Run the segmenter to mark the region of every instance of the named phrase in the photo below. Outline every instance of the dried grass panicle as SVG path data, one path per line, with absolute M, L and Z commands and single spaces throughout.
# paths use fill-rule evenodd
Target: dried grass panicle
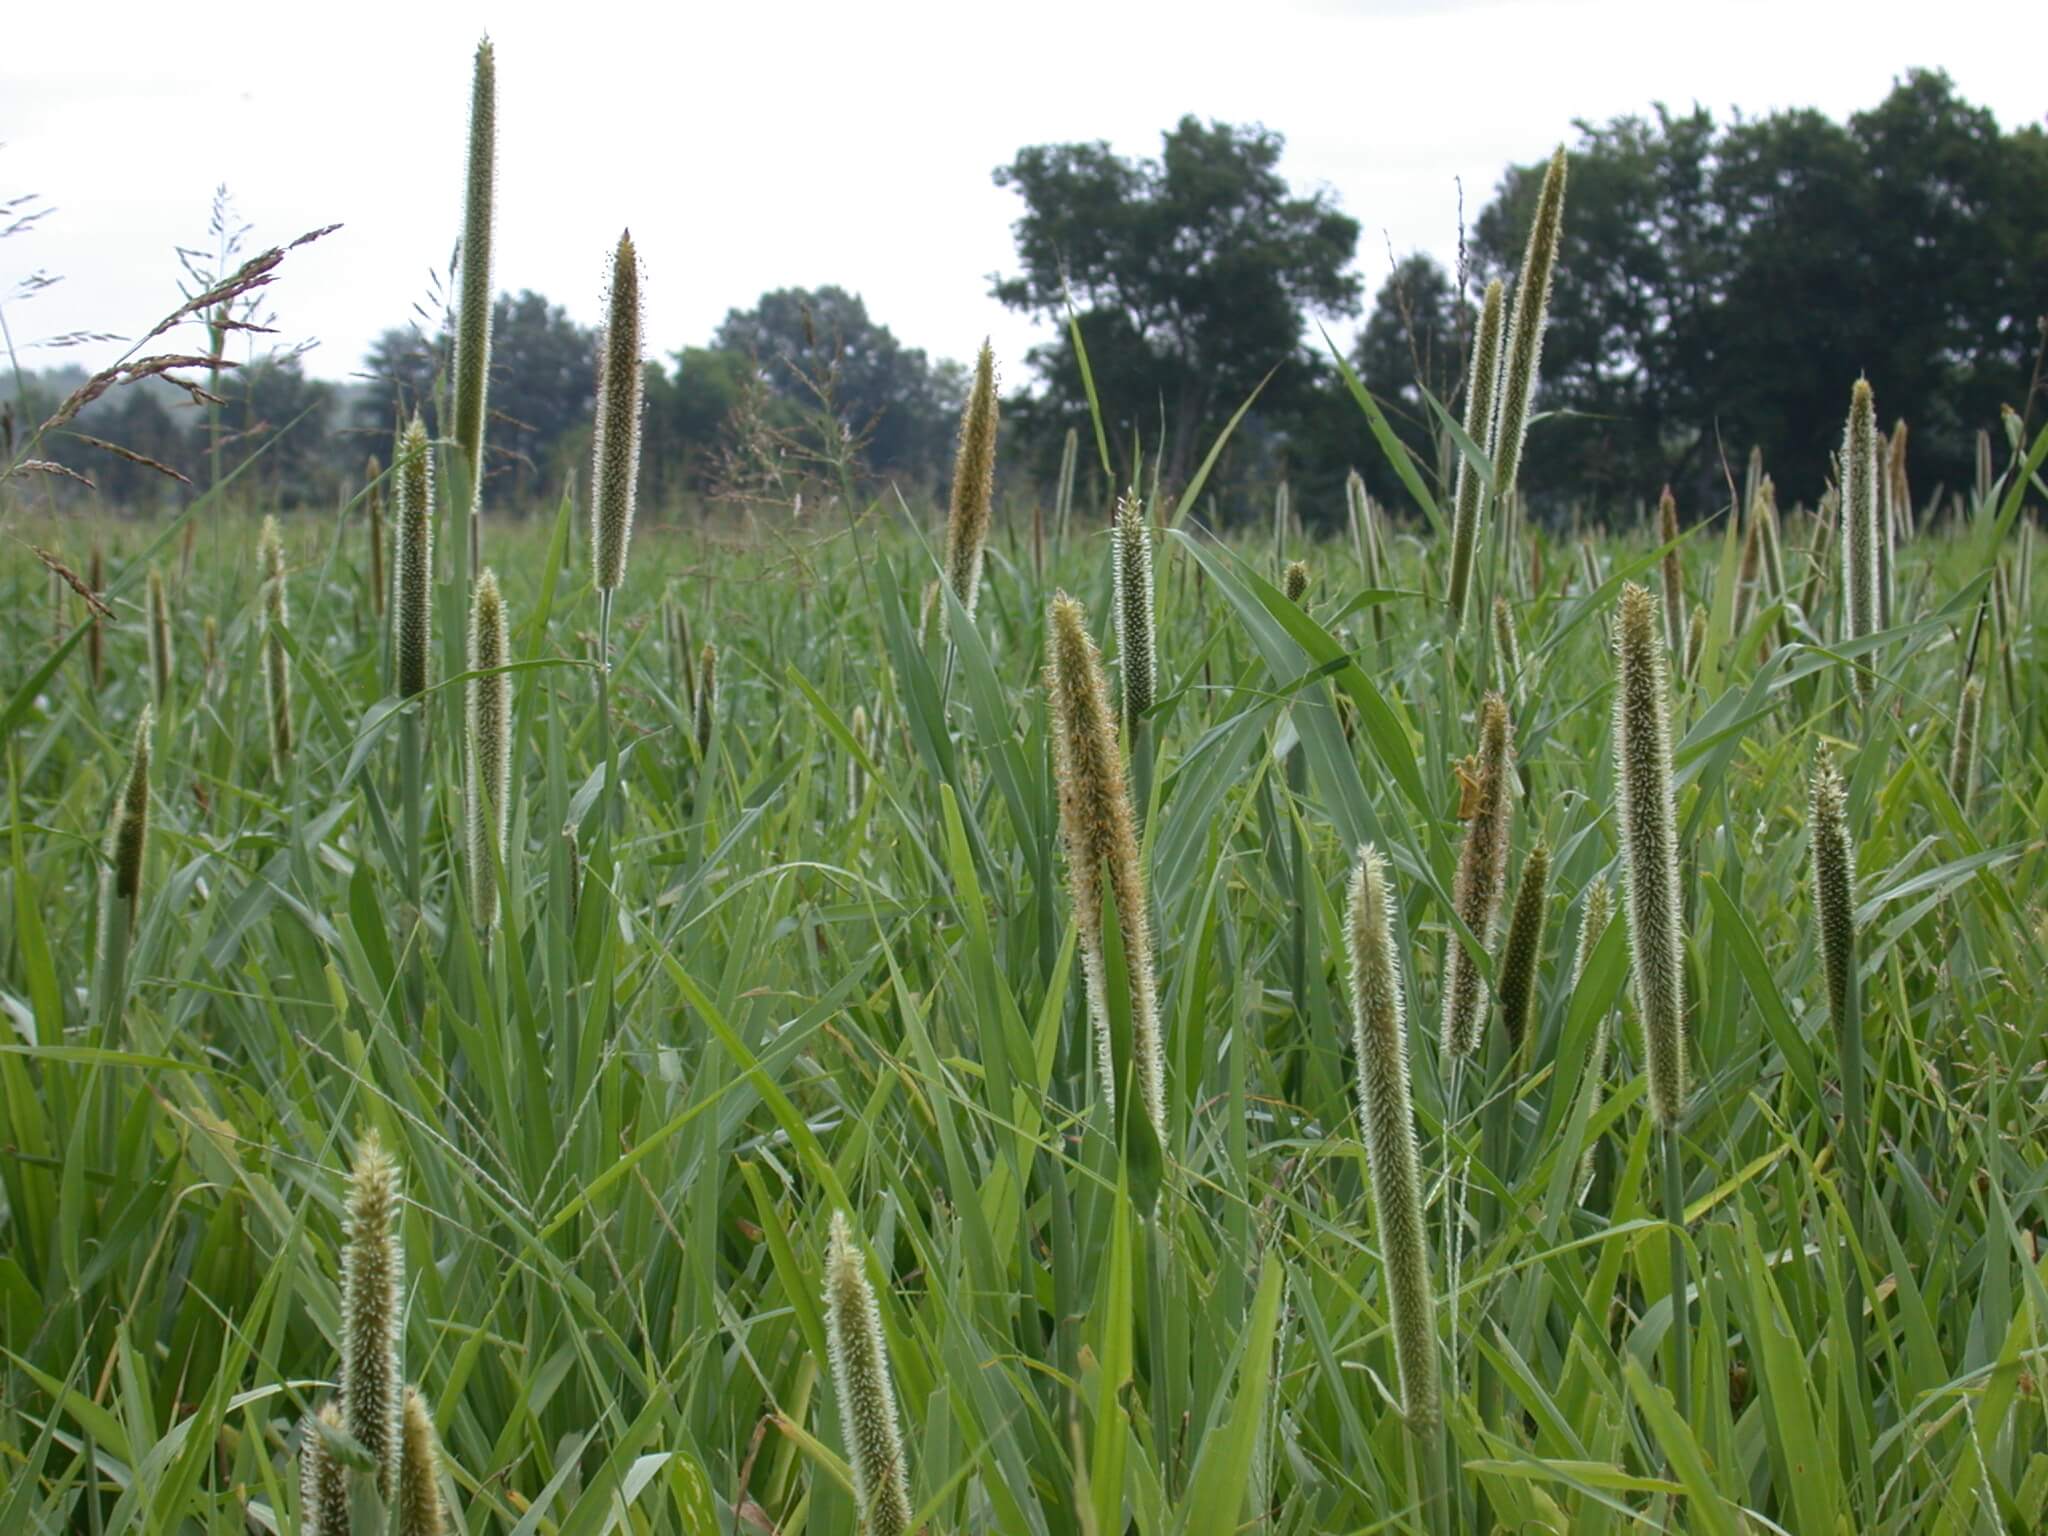
M 394 1228 L 400 1204 L 398 1169 L 374 1129 L 365 1135 L 354 1162 L 347 1204 L 347 1243 L 343 1252 L 341 1398 L 345 1429 L 369 1452 L 377 1467 L 379 1491 L 388 1504 L 395 1495 L 400 1453 L 400 1291 L 403 1273 L 403 1251 Z
M 480 505 L 493 306 L 491 262 L 494 215 L 496 130 L 494 48 L 487 36 L 479 43 L 475 54 L 467 156 L 454 367 L 454 434 L 457 450 L 467 471 L 472 518 Z
M 1140 497 L 1134 488 L 1118 499 L 1112 531 L 1113 613 L 1126 723 L 1133 722 L 1151 712 L 1156 690 L 1155 594 L 1149 529 Z
M 1149 912 L 1124 765 L 1100 659 L 1080 604 L 1061 591 L 1050 603 L 1047 684 L 1053 723 L 1053 746 L 1069 886 L 1079 929 L 1088 1001 L 1104 1095 L 1113 1113 L 1116 1091 L 1106 995 L 1103 882 L 1106 874 L 1117 917 L 1130 993 L 1133 1062 L 1139 1097 L 1163 1149 L 1166 1143 L 1163 1047 L 1157 1006 Z
M 398 696 L 411 699 L 427 689 L 432 638 L 433 532 L 434 523 L 431 443 L 417 409 L 403 434 L 399 448 L 396 547 L 394 563 L 394 680 Z
M 1502 353 L 1504 302 L 1503 283 L 1497 278 L 1486 287 L 1466 391 L 1465 433 L 1481 450 L 1492 451 Z M 1451 561 L 1447 596 L 1454 628 L 1461 628 L 1468 603 L 1472 569 L 1476 556 L 1484 486 L 1478 471 L 1461 455 L 1456 472 Z
M 512 749 L 509 675 L 502 670 L 510 661 L 506 608 L 494 570 L 487 568 L 478 575 L 472 597 L 467 721 L 469 740 L 468 806 L 469 856 L 474 923 L 487 934 L 498 920 L 497 866 L 504 860 L 509 819 Z
M 1393 899 L 1384 859 L 1371 844 L 1362 848 L 1350 882 L 1347 921 L 1360 1122 L 1365 1135 L 1375 1217 L 1387 1279 L 1403 1411 L 1413 1429 L 1435 1425 L 1442 1409 L 1435 1353 L 1434 1298 L 1429 1273 L 1420 1173 L 1410 1092 L 1403 996 L 1395 950 Z
M 1513 776 L 1512 733 L 1505 701 L 1500 692 L 1488 692 L 1482 701 L 1479 723 L 1479 752 L 1461 766 L 1461 779 L 1472 789 L 1472 810 L 1456 869 L 1452 897 L 1458 916 L 1482 947 L 1489 947 L 1505 889 Z M 1442 997 L 1442 1045 L 1446 1056 L 1470 1056 L 1478 1049 L 1488 984 L 1458 934 L 1448 939 Z
M 1561 235 L 1568 164 L 1564 148 L 1559 146 L 1547 167 L 1516 287 L 1507 363 L 1493 453 L 1497 501 L 1504 504 L 1516 490 L 1529 413 L 1539 370 L 1542 338 Z
M 1547 844 L 1539 842 L 1525 858 L 1515 901 L 1496 969 L 1502 1023 L 1511 1053 L 1520 1053 L 1527 1031 L 1546 921 L 1550 854 Z
M 994 472 L 999 411 L 996 372 L 991 343 L 985 340 L 978 354 L 970 394 L 963 413 L 954 470 L 946 538 L 946 579 L 954 595 L 970 618 L 974 616 L 986 544 L 992 520 Z
M 1686 1030 L 1683 988 L 1683 946 L 1678 847 L 1663 646 L 1654 597 L 1643 587 L 1630 582 L 1622 588 L 1615 633 L 1616 679 L 1613 731 L 1631 957 L 1647 1053 L 1650 1105 L 1659 1123 L 1668 1126 L 1680 1119 L 1686 1102 Z
M 258 538 L 259 562 L 263 572 L 263 590 L 266 620 L 263 647 L 264 675 L 273 767 L 281 775 L 294 746 L 290 677 L 290 658 L 283 634 L 289 621 L 286 556 L 279 526 L 274 516 L 265 516 Z
M 831 1218 L 824 1288 L 827 1341 L 840 1418 L 852 1466 L 861 1529 L 871 1536 L 908 1536 L 914 1514 L 909 1491 L 908 1470 L 878 1302 L 867 1275 L 864 1259 L 844 1212 L 835 1210 Z
M 602 357 L 599 371 L 591 503 L 594 580 L 600 591 L 615 591 L 623 582 L 635 508 L 642 418 L 643 370 L 643 326 L 640 266 L 629 230 L 622 234 L 613 254 Z

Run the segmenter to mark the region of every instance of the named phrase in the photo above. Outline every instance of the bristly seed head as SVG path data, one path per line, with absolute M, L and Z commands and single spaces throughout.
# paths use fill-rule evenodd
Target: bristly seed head
M 394 607 L 395 685 L 400 698 L 413 698 L 426 691 L 431 645 L 431 597 L 433 578 L 433 489 L 431 443 L 417 409 L 405 431 L 399 449 Z
M 1465 431 L 1475 445 L 1492 454 L 1502 356 L 1504 293 L 1502 281 L 1494 278 L 1485 290 L 1470 372 L 1466 386 Z M 1462 627 L 1467 606 L 1471 573 L 1476 553 L 1484 485 L 1478 473 L 1461 455 L 1456 474 L 1451 566 L 1447 595 L 1454 631 Z
M 1489 946 L 1505 888 L 1513 768 L 1512 735 L 1506 703 L 1500 692 L 1488 692 L 1481 703 L 1479 752 L 1461 767 L 1461 778 L 1473 789 L 1473 808 L 1457 864 L 1452 895 L 1457 914 L 1481 946 Z M 1471 1056 L 1479 1044 L 1488 984 L 1458 935 L 1448 939 L 1442 996 L 1442 1045 L 1446 1056 Z
M 486 567 L 473 588 L 469 654 L 471 677 L 468 687 L 469 774 L 467 779 L 471 885 L 474 923 L 486 935 L 498 920 L 497 868 L 505 853 L 511 789 L 511 728 L 509 676 L 502 669 L 509 661 L 506 609 L 494 571 Z
M 1103 882 L 1106 870 L 1118 922 L 1130 992 L 1133 1064 L 1139 1096 L 1162 1149 L 1167 1145 L 1163 1052 L 1158 1015 L 1148 908 L 1124 767 L 1099 655 L 1079 603 L 1060 591 L 1050 603 L 1047 684 L 1053 723 L 1053 746 L 1069 886 L 1079 929 L 1090 1018 L 1095 1030 L 1098 1062 L 1105 1098 L 1114 1114 L 1117 1093 L 1106 994 Z
M 1964 686 L 1957 712 L 1954 737 L 1948 772 L 1948 787 L 1959 808 L 1968 815 L 1973 797 L 1984 688 L 1982 678 L 1972 677 Z
M 612 262 L 608 314 L 599 374 L 592 494 L 594 580 L 599 590 L 614 591 L 623 581 L 635 507 L 641 429 L 643 326 L 640 291 L 641 273 L 630 231 L 620 237 Z
M 167 707 L 174 674 L 173 642 L 165 582 L 160 568 L 152 564 L 148 571 L 147 590 L 147 645 L 156 705 L 159 710 Z
M 1839 1044 L 1852 1024 L 1848 1017 L 1848 993 L 1855 946 L 1854 902 L 1855 858 L 1848 826 L 1845 785 L 1825 744 L 1816 753 L 1809 794 L 1809 832 L 1813 869 L 1814 893 L 1830 1018 Z
M 1539 842 L 1525 859 L 1513 911 L 1496 968 L 1497 986 L 1503 1026 L 1511 1053 L 1520 1053 L 1525 1038 L 1545 925 L 1550 854 L 1547 845 Z
M 1285 568 L 1283 579 L 1283 591 L 1288 601 L 1300 605 L 1305 597 L 1310 583 L 1310 572 L 1306 562 L 1294 559 Z
M 694 730 L 700 757 L 709 753 L 715 723 L 718 698 L 718 655 L 715 643 L 706 642 L 702 648 L 697 682 L 694 697 Z
M 1124 718 L 1127 726 L 1150 712 L 1154 701 L 1156 681 L 1154 590 L 1150 537 L 1141 499 L 1134 488 L 1118 499 L 1112 531 L 1112 548 L 1114 617 L 1123 690 Z
M 1673 658 L 1682 658 L 1684 653 L 1684 636 L 1680 627 L 1685 613 L 1682 563 L 1677 542 L 1681 532 L 1674 493 L 1668 484 L 1663 488 L 1659 503 L 1658 542 L 1672 546 L 1663 555 L 1660 565 L 1667 642 Z
M 342 1265 L 343 1313 L 341 1379 L 343 1421 L 349 1433 L 367 1449 L 378 1467 L 379 1490 L 387 1503 L 394 1497 L 400 1454 L 400 1293 L 404 1256 L 394 1228 L 399 1206 L 399 1171 L 372 1129 L 360 1144 L 351 1178 L 347 1211 L 347 1239 Z
M 1613 728 L 1631 955 L 1647 1053 L 1650 1105 L 1660 1125 L 1671 1126 L 1682 1116 L 1686 1100 L 1686 1032 L 1683 987 L 1683 946 L 1678 847 L 1662 638 L 1659 633 L 1655 598 L 1643 587 L 1630 582 L 1622 588 L 1615 633 L 1617 671 Z
M 1505 504 L 1516 489 L 1523 444 L 1539 368 L 1542 338 L 1560 241 L 1567 175 L 1566 152 L 1561 145 L 1555 152 L 1545 173 L 1516 288 L 1507 370 L 1495 438 L 1494 459 L 1497 504 Z
M 909 1495 L 908 1472 L 878 1304 L 846 1215 L 835 1209 L 831 1219 L 825 1278 L 826 1332 L 841 1422 L 852 1464 L 861 1528 L 870 1536 L 908 1536 L 914 1514 Z
M 290 682 L 290 658 L 282 634 L 288 622 L 287 565 L 280 529 L 275 516 L 264 517 L 258 540 L 259 562 L 263 571 L 266 624 L 263 652 L 266 695 L 274 770 L 281 778 L 294 745 Z
M 347 1468 L 328 1453 L 319 1426 L 341 1433 L 344 1429 L 338 1407 L 331 1401 L 320 1406 L 314 1421 L 304 1423 L 300 1450 L 301 1488 L 299 1517 L 300 1529 L 308 1536 L 350 1536 L 351 1523 Z
M 947 582 L 970 619 L 974 616 L 985 548 L 991 522 L 998 413 L 996 372 L 991 344 L 985 340 L 977 358 L 974 378 L 961 423 L 949 512 L 946 548 Z
M 109 862 L 108 877 L 113 898 L 132 907 L 139 897 L 149 821 L 151 742 L 154 714 L 150 705 L 144 705 L 137 722 L 128 775 L 109 831 L 106 850 Z
M 1440 1386 L 1435 1354 L 1434 1310 L 1410 1092 L 1403 996 L 1393 937 L 1394 904 L 1384 859 L 1370 843 L 1362 848 L 1350 882 L 1347 915 L 1360 1122 L 1365 1132 L 1375 1217 L 1386 1275 L 1403 1410 L 1412 1429 L 1426 1432 L 1440 1416 Z
M 493 46 L 487 37 L 480 42 L 475 53 L 469 132 L 463 233 L 460 251 L 460 295 L 455 348 L 454 433 L 458 451 L 467 469 L 472 506 L 480 503 L 492 319 L 491 261 L 494 209 L 495 163 L 495 75 Z
M 397 1494 L 398 1536 L 441 1536 L 445 1523 L 438 1483 L 439 1453 L 432 1419 L 422 1395 L 413 1386 L 406 1386 L 402 1412 L 402 1445 Z
M 1852 641 L 1874 633 L 1879 624 L 1879 522 L 1877 438 L 1873 395 L 1868 381 L 1860 378 L 1854 387 L 1842 452 L 1843 639 Z M 1852 673 L 1857 698 L 1867 701 L 1871 685 L 1866 661 L 1857 660 Z

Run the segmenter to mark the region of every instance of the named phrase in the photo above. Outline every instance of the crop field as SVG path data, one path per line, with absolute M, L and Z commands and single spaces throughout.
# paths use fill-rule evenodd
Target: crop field
M 264 519 L 209 492 L 174 519 L 50 519 L 22 474 L 0 491 L 0 1531 L 159 1532 L 1124 1536 L 1402 1532 L 2021 1533 L 2048 1519 L 2048 679 L 2036 520 L 2048 434 L 1987 422 L 1976 485 L 1915 506 L 1881 381 L 1845 379 L 1838 483 L 1793 487 L 1737 470 L 1724 504 L 1569 527 L 1520 516 L 1514 488 L 1549 277 L 1540 218 L 1521 295 L 1489 294 L 1473 391 L 1442 479 L 1408 459 L 1360 390 L 1359 452 L 1393 454 L 1410 497 L 1391 509 L 1354 490 L 1338 537 L 1201 528 L 1198 493 L 991 500 L 1006 471 L 988 358 L 968 399 L 950 506 L 850 493 L 796 521 L 633 526 L 638 265 L 619 243 L 591 481 L 540 518 L 470 514 L 484 415 L 474 332 L 459 331 L 449 439 L 406 428 L 383 473 L 332 515 Z

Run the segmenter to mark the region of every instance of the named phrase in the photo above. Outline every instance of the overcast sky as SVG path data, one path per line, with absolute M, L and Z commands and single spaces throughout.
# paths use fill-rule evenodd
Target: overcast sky
M 282 4 L 234 16 L 160 3 L 24 4 L 0 21 L 0 199 L 34 191 L 56 210 L 28 234 L 0 242 L 0 303 L 25 363 L 102 362 L 119 348 L 58 353 L 29 344 L 74 329 L 138 332 L 177 303 L 174 245 L 202 243 L 214 186 L 226 182 L 259 247 L 335 221 L 344 229 L 290 259 L 271 295 L 284 341 L 317 340 L 310 369 L 346 378 L 378 330 L 405 321 L 457 234 L 472 47 L 486 27 L 497 44 L 500 125 L 496 287 L 537 289 L 587 323 L 597 320 L 605 254 L 629 224 L 645 261 L 650 350 L 702 343 L 726 312 L 775 287 L 837 284 L 864 295 L 872 316 L 935 356 L 967 357 L 985 333 L 1012 367 L 1040 332 L 988 298 L 989 274 L 1010 268 L 1017 199 L 989 179 L 1023 144 L 1102 138 L 1125 154 L 1156 155 L 1161 131 L 1185 113 L 1276 128 L 1289 140 L 1281 170 L 1297 187 L 1324 185 L 1364 227 L 1358 258 L 1370 294 L 1396 254 L 1425 249 L 1449 263 L 1456 249 L 1458 177 L 1475 216 L 1508 162 L 1534 160 L 1571 134 L 1571 120 L 1701 102 L 1719 115 L 1812 105 L 1838 117 L 1878 101 L 1907 67 L 1940 66 L 2008 128 L 2043 117 L 2045 24 L 2028 0 L 1823 4 L 1802 0 L 1449 0 L 1185 0 L 1181 3 L 635 5 L 627 25 L 602 4 Z M 36 267 L 63 278 L 31 301 L 12 302 L 16 281 Z

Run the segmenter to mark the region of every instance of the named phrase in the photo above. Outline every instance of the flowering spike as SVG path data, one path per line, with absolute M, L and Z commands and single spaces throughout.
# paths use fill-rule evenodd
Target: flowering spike
M 840 1415 L 852 1464 L 862 1529 L 870 1536 L 908 1536 L 914 1516 L 908 1489 L 908 1472 L 878 1304 L 845 1214 L 835 1209 L 831 1219 L 825 1281 L 827 1338 Z
M 1156 679 L 1154 588 L 1149 528 L 1135 488 L 1118 500 L 1112 534 L 1114 617 L 1123 690 L 1124 719 L 1127 724 L 1148 715 L 1154 702 Z
M 1663 555 L 1660 566 L 1667 643 L 1673 658 L 1683 657 L 1685 636 L 1681 627 L 1685 612 L 1682 562 L 1677 544 L 1681 532 L 1675 498 L 1670 486 L 1663 487 L 1659 503 L 1659 542 L 1670 546 Z
M 427 686 L 429 653 L 431 648 L 431 597 L 433 570 L 433 490 L 430 442 L 417 409 L 404 432 L 399 451 L 394 611 L 395 681 L 398 695 L 407 699 L 422 694 Z
M 1948 788 L 1959 807 L 1967 816 L 1973 799 L 1977 752 L 1984 689 L 1982 678 L 1972 677 L 1964 686 L 1956 717 L 1955 732 L 1948 773 Z
M 364 1137 L 353 1168 L 347 1210 L 347 1244 L 344 1250 L 341 1385 L 343 1422 L 348 1432 L 369 1452 L 378 1469 L 378 1489 L 388 1504 L 395 1496 L 400 1447 L 399 1299 L 404 1257 L 393 1227 L 399 1204 L 398 1170 L 373 1129 Z
M 1502 282 L 1496 278 L 1486 287 L 1467 388 L 1465 433 L 1482 451 L 1491 449 L 1501 362 L 1504 302 Z M 1448 598 L 1454 630 L 1462 628 L 1478 540 L 1483 484 L 1476 470 L 1461 455 L 1457 469 Z
M 1511 729 L 1505 702 L 1498 692 L 1486 694 L 1480 710 L 1480 751 L 1462 765 L 1460 778 L 1475 790 L 1473 811 L 1460 852 L 1452 894 L 1455 911 L 1482 948 L 1489 945 L 1505 889 L 1513 755 Z M 1446 1056 L 1468 1056 L 1477 1049 L 1488 986 L 1461 939 L 1455 934 L 1448 940 L 1442 999 L 1442 1044 Z
M 148 572 L 146 605 L 147 647 L 156 705 L 159 711 L 167 706 L 174 675 L 173 641 L 165 582 L 160 568 L 152 564 Z
M 1842 453 L 1842 477 L 1843 639 L 1854 640 L 1870 635 L 1878 628 L 1879 516 L 1874 398 L 1867 380 L 1859 379 L 1854 387 Z M 1871 685 L 1865 664 L 1858 662 L 1853 672 L 1854 688 L 1859 698 L 1867 701 Z
M 439 1453 L 432 1420 L 422 1395 L 411 1385 L 405 1389 L 402 1413 L 401 1452 L 397 1494 L 398 1536 L 443 1536 L 444 1513 L 438 1485 Z
M 1506 379 L 1500 406 L 1494 449 L 1496 501 L 1504 505 L 1516 490 L 1521 455 L 1539 367 L 1543 331 L 1560 240 L 1567 172 L 1566 152 L 1561 145 L 1554 153 L 1545 174 L 1516 289 Z
M 994 471 L 998 416 L 996 372 L 991 344 L 985 340 L 977 358 L 974 378 L 961 423 L 949 513 L 946 550 L 947 582 L 970 619 L 975 611 L 985 546 L 992 517 Z
M 1525 859 L 1516 898 L 1496 971 L 1502 1022 L 1511 1053 L 1520 1053 L 1526 1033 L 1545 925 L 1550 854 L 1547 845 L 1539 842 Z
M 1433 1426 L 1440 1416 L 1440 1386 L 1435 1354 L 1434 1299 L 1430 1279 L 1408 1068 L 1403 996 L 1393 942 L 1393 901 L 1384 859 L 1372 845 L 1362 849 L 1350 883 L 1347 913 L 1360 1122 L 1365 1134 L 1375 1216 L 1386 1273 L 1403 1413 L 1418 1432 Z
M 1123 763 L 1098 652 L 1079 604 L 1061 591 L 1050 604 L 1047 685 L 1053 716 L 1053 742 L 1069 887 L 1078 923 L 1088 999 L 1105 1098 L 1114 1114 L 1116 1088 L 1105 987 L 1107 983 L 1103 944 L 1103 883 L 1106 872 L 1118 922 L 1129 986 L 1134 1066 L 1139 1096 L 1162 1148 L 1166 1145 L 1163 1053 L 1158 1016 L 1148 910 Z
M 496 923 L 498 912 L 497 865 L 504 859 L 511 789 L 511 729 L 509 677 L 502 669 L 509 660 L 506 609 L 494 571 L 487 567 L 478 577 L 473 591 L 469 656 L 470 679 L 468 691 L 469 774 L 467 778 L 470 868 L 474 922 L 486 935 Z
M 469 478 L 472 569 L 478 562 L 483 453 L 492 320 L 491 261 L 495 175 L 495 75 L 493 46 L 487 37 L 480 42 L 475 53 L 468 147 L 454 370 L 454 437 Z
M 1647 1052 L 1650 1103 L 1658 1122 L 1669 1127 L 1681 1116 L 1686 1100 L 1686 1046 L 1683 988 L 1683 946 L 1677 835 L 1663 651 L 1657 631 L 1656 600 L 1645 588 L 1630 582 L 1622 588 L 1615 638 L 1617 669 L 1613 728 L 1631 954 Z
M 614 591 L 623 581 L 635 507 L 641 424 L 643 338 L 639 265 L 630 232 L 622 233 L 612 260 L 607 322 L 598 385 L 592 495 L 594 581 L 601 591 Z
M 351 1536 L 350 1507 L 346 1467 L 328 1454 L 320 1425 L 332 1431 L 342 1431 L 341 1415 L 335 1404 L 328 1401 L 318 1411 L 315 1422 L 306 1422 L 302 1433 L 300 1455 L 301 1482 L 300 1527 L 305 1536 Z
M 274 770 L 281 776 L 293 749 L 293 728 L 290 686 L 290 659 L 282 634 L 288 622 L 287 574 L 285 552 L 275 516 L 265 516 L 258 539 L 259 561 L 263 569 L 266 622 L 264 645 L 264 674 Z

